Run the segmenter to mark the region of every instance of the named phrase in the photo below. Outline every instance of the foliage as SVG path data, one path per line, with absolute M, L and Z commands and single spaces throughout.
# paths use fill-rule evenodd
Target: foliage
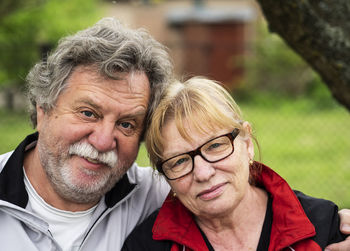
M 329 106 L 333 107 L 335 103 L 332 99 L 330 93 L 318 75 L 305 63 L 301 57 L 288 47 L 282 39 L 277 35 L 269 33 L 267 27 L 266 23 L 261 23 L 257 28 L 257 33 L 256 38 L 252 44 L 252 52 L 246 57 L 246 70 L 245 79 L 240 88 L 240 95 L 247 98 L 256 97 L 255 92 L 264 93 L 273 96 L 278 99 L 285 98 L 294 98 L 303 96 L 312 97 L 323 103 L 324 106 Z
M 97 0 L 31 0 L 27 1 L 15 0 L 4 0 L 0 6 L 0 13 L 4 13 L 0 19 L 0 86 L 18 84 L 23 83 L 25 76 L 32 65 L 46 53 L 46 49 L 54 46 L 61 36 L 66 35 L 91 24 L 96 21 L 98 13 Z

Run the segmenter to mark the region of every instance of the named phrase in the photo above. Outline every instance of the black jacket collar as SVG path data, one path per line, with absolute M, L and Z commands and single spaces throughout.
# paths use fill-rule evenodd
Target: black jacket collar
M 25 208 L 28 202 L 28 195 L 25 188 L 24 181 L 23 164 L 26 146 L 38 140 L 38 132 L 37 132 L 26 137 L 22 142 L 15 150 L 8 160 L 0 174 L 0 199 L 11 203 L 21 207 Z M 115 186 L 106 194 L 105 198 L 105 202 L 107 207 L 111 207 L 121 200 L 134 189 L 135 185 L 130 183 L 126 173 Z

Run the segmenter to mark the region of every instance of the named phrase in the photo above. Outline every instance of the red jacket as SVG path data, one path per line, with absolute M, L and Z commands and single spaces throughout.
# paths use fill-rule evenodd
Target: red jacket
M 266 166 L 262 165 L 262 172 L 258 181 L 259 186 L 261 186 L 271 195 L 273 216 L 270 239 L 269 251 L 282 250 L 295 250 L 299 251 L 322 250 L 329 244 L 343 240 L 344 238 L 339 231 L 339 218 L 337 212 L 337 207 L 332 203 L 325 200 L 309 197 L 299 192 L 294 193 L 285 180 L 272 170 Z M 153 220 L 144 222 L 130 235 L 125 244 L 123 250 L 169 250 L 173 251 L 182 250 L 194 250 L 199 251 L 208 250 L 204 240 L 190 211 L 184 207 L 180 201 L 169 195 L 160 210 L 157 216 L 155 215 Z M 163 240 L 168 240 L 167 248 L 159 248 L 159 244 L 155 243 Z M 150 241 L 152 233 L 146 236 L 152 227 L 153 235 L 153 243 L 157 244 L 155 247 Z M 169 240 L 173 243 L 169 245 Z

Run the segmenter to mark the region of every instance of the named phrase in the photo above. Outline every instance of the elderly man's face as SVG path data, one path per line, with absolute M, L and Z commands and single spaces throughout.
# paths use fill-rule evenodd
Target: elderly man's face
M 63 199 L 78 203 L 89 203 L 97 201 L 100 197 L 112 188 L 115 183 L 119 180 L 136 159 L 137 154 L 150 94 L 149 81 L 144 73 L 135 73 L 125 74 L 122 80 L 107 79 L 101 76 L 92 67 L 78 67 L 69 78 L 67 88 L 61 93 L 54 109 L 47 114 L 38 106 L 38 128 L 39 134 L 38 147 L 41 165 L 45 170 L 54 189 Z

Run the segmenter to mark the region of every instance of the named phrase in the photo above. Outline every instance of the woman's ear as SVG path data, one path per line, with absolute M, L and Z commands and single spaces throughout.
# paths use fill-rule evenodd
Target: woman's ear
M 242 128 L 245 134 L 244 139 L 243 139 L 246 144 L 247 148 L 248 156 L 250 160 L 253 160 L 254 156 L 254 144 L 252 138 L 252 129 L 250 124 L 248 123 L 250 122 L 245 121 L 242 126 Z

